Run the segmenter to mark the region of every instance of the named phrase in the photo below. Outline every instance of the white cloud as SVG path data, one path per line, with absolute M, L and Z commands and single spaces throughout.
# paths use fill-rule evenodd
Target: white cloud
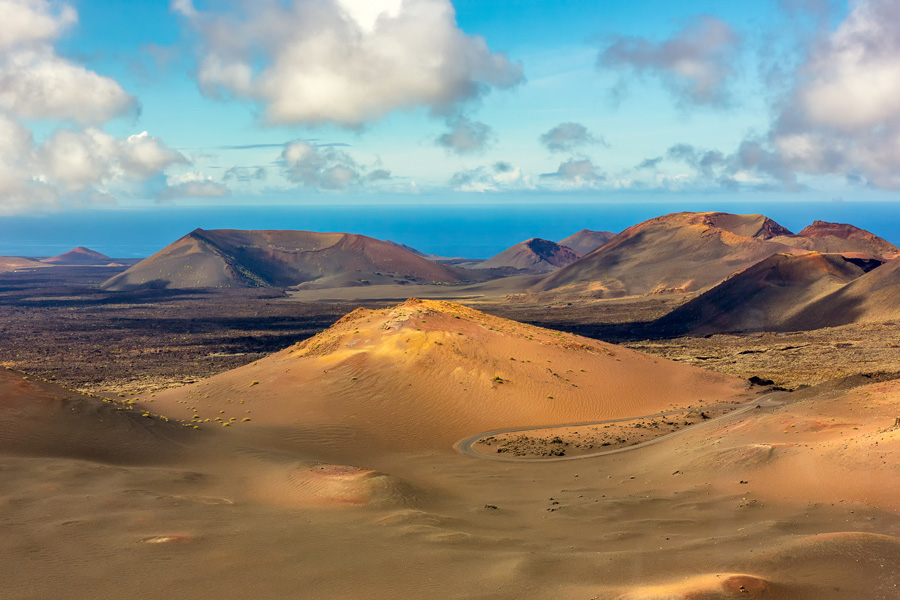
M 436 143 L 449 151 L 459 154 L 471 154 L 480 152 L 486 149 L 494 137 L 493 130 L 487 124 L 471 120 L 461 116 L 453 119 L 448 122 L 450 130 L 437 138 Z
M 569 188 L 595 188 L 606 179 L 605 175 L 601 172 L 597 168 L 590 159 L 584 158 L 572 158 L 560 164 L 556 172 L 552 173 L 542 174 L 541 178 L 548 181 L 555 182 L 562 187 Z
M 740 167 L 755 173 L 768 176 L 788 187 L 800 188 L 796 183 L 797 173 L 843 176 L 879 188 L 900 189 L 900 92 L 900 4 L 893 0 L 860 0 L 834 32 L 811 46 L 807 56 L 795 73 L 793 88 L 775 107 L 776 115 L 766 140 L 747 140 L 739 150 Z
M 734 71 L 733 63 L 740 45 L 739 37 L 728 24 L 711 16 L 702 16 L 668 40 L 657 42 L 638 37 L 616 37 L 609 46 L 600 53 L 597 63 L 598 67 L 617 69 L 637 74 L 658 77 L 676 96 L 683 104 L 720 105 L 728 100 L 727 84 Z
M 228 196 L 231 192 L 226 186 L 199 172 L 189 172 L 183 174 L 166 176 L 167 187 L 159 193 L 158 198 L 162 200 L 168 200 L 182 198 L 218 198 Z
M 200 36 L 201 43 L 197 77 L 203 92 L 210 95 L 228 95 L 262 103 L 269 123 L 315 125 L 329 122 L 352 128 L 377 120 L 394 111 L 424 107 L 439 115 L 455 114 L 461 105 L 480 98 L 494 88 L 508 89 L 523 81 L 522 66 L 489 49 L 484 39 L 464 33 L 457 25 L 451 0 L 342 0 L 338 1 L 292 0 L 286 3 L 243 0 L 237 14 L 197 11 L 188 0 L 177 0 L 171 5 Z
M 0 51 L 6 52 L 12 49 L 42 44 L 57 37 L 66 29 L 77 22 L 77 14 L 71 6 L 65 5 L 60 6 L 43 0 L 0 0 L 0 13 L 3 17 L 0 27 Z
M 456 172 L 450 179 L 450 187 L 456 191 L 471 192 L 494 192 L 508 190 L 535 189 L 530 177 L 523 175 L 521 169 L 508 163 L 500 161 L 489 167 L 483 165 L 473 169 Z
M 114 202 L 112 191 L 122 190 L 160 174 L 171 165 L 188 162 L 184 156 L 145 133 L 118 140 L 97 127 L 103 123 L 134 110 L 137 102 L 114 81 L 56 54 L 54 44 L 63 32 L 77 23 L 77 12 L 68 4 L 43 0 L 0 0 L 0 164 L 0 214 L 10 214 L 84 204 Z M 27 119 L 50 121 L 50 135 L 38 145 L 23 122 Z M 68 127 L 53 129 L 61 122 L 68 122 Z
M 317 146 L 304 141 L 296 141 L 286 145 L 281 155 L 281 161 L 284 167 L 284 174 L 291 181 L 308 187 L 325 190 L 341 190 L 383 180 L 390 179 L 391 175 L 389 171 L 379 168 L 370 171 L 365 167 L 359 164 L 348 154 L 332 146 Z
M 540 136 L 539 140 L 550 152 L 569 152 L 588 145 L 600 144 L 608 147 L 608 144 L 602 136 L 598 138 L 594 137 L 586 127 L 579 123 L 569 122 L 559 124 Z
M 98 74 L 57 55 L 52 46 L 59 34 L 78 20 L 73 8 L 63 4 L 58 11 L 54 11 L 51 4 L 43 0 L 0 0 L 0 68 L 0 109 L 23 118 L 36 119 L 65 119 L 84 124 L 98 124 L 127 113 L 136 107 L 135 99 L 126 93 L 116 81 Z

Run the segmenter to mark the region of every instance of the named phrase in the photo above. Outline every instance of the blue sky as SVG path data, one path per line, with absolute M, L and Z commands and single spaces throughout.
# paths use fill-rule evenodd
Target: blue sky
M 900 181 L 900 105 L 900 21 L 894 1 L 764 0 L 740 3 L 647 1 L 287 0 L 209 2 L 0 0 L 0 82 L 0 131 L 9 140 L 0 146 L 0 215 L 23 215 L 98 207 L 239 206 L 368 203 L 595 202 L 607 197 L 680 201 L 699 198 L 743 201 L 753 198 L 892 200 Z

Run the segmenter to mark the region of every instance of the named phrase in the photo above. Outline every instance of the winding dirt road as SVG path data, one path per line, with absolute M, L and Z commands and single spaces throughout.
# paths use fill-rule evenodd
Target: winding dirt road
M 508 462 L 552 462 L 587 459 L 630 451 L 655 444 L 700 427 L 704 427 L 721 420 L 739 415 L 758 408 L 779 406 L 785 403 L 775 399 L 789 392 L 779 392 L 770 393 L 755 400 L 741 405 L 722 405 L 698 407 L 662 412 L 654 414 L 597 421 L 566 424 L 559 424 L 535 427 L 522 427 L 497 430 L 481 433 L 468 437 L 456 443 L 453 447 L 460 453 L 479 458 Z M 519 458 L 481 453 L 474 450 L 473 446 L 480 440 L 489 436 L 521 432 L 527 432 L 570 427 L 580 427 L 639 420 L 685 413 L 698 410 L 711 410 L 733 408 L 735 409 L 720 416 L 647 441 L 629 446 L 582 455 L 541 458 Z

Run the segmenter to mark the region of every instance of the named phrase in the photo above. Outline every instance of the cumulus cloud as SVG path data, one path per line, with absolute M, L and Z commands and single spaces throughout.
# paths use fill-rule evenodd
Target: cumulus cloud
M 268 123 L 313 125 L 331 123 L 353 128 L 379 119 L 394 111 L 424 107 L 438 115 L 456 114 L 461 105 L 479 99 L 493 89 L 508 89 L 524 81 L 522 66 L 509 60 L 505 55 L 491 51 L 483 38 L 466 34 L 458 27 L 451 0 L 290 0 L 286 2 L 241 0 L 236 12 L 198 11 L 189 0 L 175 0 L 171 6 L 199 36 L 200 42 L 197 76 L 202 92 L 212 96 L 226 95 L 262 103 Z
M 63 119 L 85 124 L 99 124 L 135 109 L 136 101 L 122 89 L 116 81 L 98 74 L 57 55 L 52 45 L 60 34 L 77 21 L 75 10 L 67 5 L 58 6 L 42 0 L 0 0 L 0 14 L 4 15 L 0 29 L 0 109 L 27 119 Z
M 516 189 L 533 189 L 534 187 L 529 177 L 523 175 L 520 168 L 503 161 L 498 161 L 489 167 L 481 166 L 473 169 L 456 172 L 450 179 L 450 185 L 455 191 L 474 192 L 492 192 Z
M 727 154 L 717 150 L 700 149 L 690 144 L 677 144 L 669 148 L 665 156 L 667 160 L 684 163 L 693 169 L 693 176 L 681 175 L 673 179 L 666 177 L 659 179 L 669 187 L 674 183 L 680 190 L 689 187 L 707 187 L 711 185 L 730 189 L 749 188 L 760 190 L 782 189 L 790 191 L 799 191 L 806 187 L 797 181 L 796 174 L 784 165 L 777 153 L 768 148 L 762 140 L 748 139 L 743 141 L 735 152 Z
M 557 182 L 565 187 L 595 187 L 606 179 L 605 175 L 601 172 L 597 168 L 589 158 L 572 158 L 560 164 L 556 172 L 540 175 L 543 179 Z
M 57 54 L 53 45 L 65 31 L 77 23 L 77 12 L 68 4 L 43 0 L 0 0 L 0 124 L 0 213 L 9 214 L 79 204 L 114 201 L 112 191 L 125 188 L 159 175 L 171 165 L 188 163 L 186 158 L 146 132 L 123 139 L 112 136 L 98 128 L 105 122 L 135 110 L 138 104 L 115 80 L 98 74 Z M 49 133 L 43 143 L 36 143 L 31 132 L 25 125 L 26 120 L 50 121 Z
M 494 135 L 491 127 L 484 123 L 473 121 L 464 117 L 457 117 L 448 122 L 450 130 L 436 139 L 436 144 L 443 147 L 449 151 L 460 155 L 477 153 L 486 149 L 493 139 Z
M 285 176 L 291 181 L 308 187 L 325 190 L 341 190 L 357 186 L 369 182 L 373 182 L 390 178 L 390 172 L 381 168 L 370 171 L 360 165 L 348 154 L 331 146 L 316 146 L 304 141 L 296 141 L 286 145 L 280 157 Z
M 569 152 L 589 145 L 598 144 L 609 146 L 603 137 L 598 138 L 592 135 L 584 125 L 573 122 L 566 122 L 556 126 L 540 136 L 539 140 L 550 152 Z
M 183 155 L 166 147 L 161 141 L 144 133 L 124 139 L 118 139 L 96 128 L 81 130 L 58 129 L 41 145 L 36 144 L 30 131 L 12 118 L 0 116 L 0 214 L 11 214 L 33 209 L 59 207 L 64 200 L 77 202 L 110 201 L 107 186 L 139 182 L 159 174 L 168 167 L 189 162 Z
M 779 169 L 821 175 L 854 175 L 862 178 L 870 185 L 883 188 L 900 189 L 900 87 L 900 4 L 892 0 L 862 0 L 856 3 L 844 22 L 824 41 L 814 45 L 795 75 L 795 86 L 780 104 L 768 140 Z
M 733 64 L 740 45 L 740 38 L 728 24 L 711 16 L 702 16 L 668 40 L 655 42 L 639 37 L 615 37 L 610 45 L 600 52 L 597 62 L 598 69 L 610 68 L 628 73 L 659 78 L 682 103 L 690 105 L 723 105 L 728 99 L 727 83 L 734 72 Z
M 210 177 L 206 176 L 199 172 L 191 172 L 167 177 L 167 187 L 160 192 L 158 196 L 159 200 L 168 200 L 184 198 L 218 198 L 228 196 L 231 192 L 226 186 L 215 181 Z

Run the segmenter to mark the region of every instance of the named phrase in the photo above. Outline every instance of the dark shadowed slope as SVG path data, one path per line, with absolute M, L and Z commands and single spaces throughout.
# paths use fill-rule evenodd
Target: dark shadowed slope
M 511 267 L 516 269 L 534 272 L 549 272 L 572 263 L 579 258 L 580 254 L 567 247 L 554 242 L 537 238 L 532 238 L 511 247 L 497 255 L 478 264 L 476 268 L 483 269 Z
M 558 244 L 570 248 L 581 255 L 585 255 L 597 249 L 615 237 L 616 233 L 603 231 L 595 231 L 584 229 L 559 241 Z
M 197 229 L 145 260 L 103 284 L 104 289 L 123 290 L 144 286 L 175 288 L 234 287 L 285 287 L 303 284 L 307 287 L 332 287 L 386 283 L 455 283 L 479 279 L 479 274 L 436 263 L 390 243 L 359 235 L 340 233 L 324 233 L 284 230 L 258 231 Z
M 596 251 L 546 277 L 537 287 L 538 291 L 570 292 L 598 297 L 612 297 L 643 294 L 689 292 L 704 289 L 720 282 L 732 274 L 778 252 L 800 252 L 785 244 L 772 241 L 775 236 L 791 236 L 788 230 L 762 215 L 735 215 L 723 213 L 678 213 L 658 217 L 628 228 Z
M 801 255 L 777 254 L 762 261 L 737 274 L 658 320 L 649 327 L 653 333 L 664 335 L 702 335 L 711 333 L 762 330 L 779 330 L 807 306 L 844 286 L 878 265 L 878 261 L 846 258 L 838 254 L 809 253 Z
M 785 326 L 797 330 L 815 329 L 853 323 L 882 322 L 900 319 L 900 259 L 893 259 L 826 296 L 810 304 L 788 321 Z
M 79 246 L 79 247 L 59 255 L 41 260 L 42 263 L 57 265 L 73 266 L 84 265 L 106 265 L 112 263 L 113 259 L 103 254 L 87 248 Z

